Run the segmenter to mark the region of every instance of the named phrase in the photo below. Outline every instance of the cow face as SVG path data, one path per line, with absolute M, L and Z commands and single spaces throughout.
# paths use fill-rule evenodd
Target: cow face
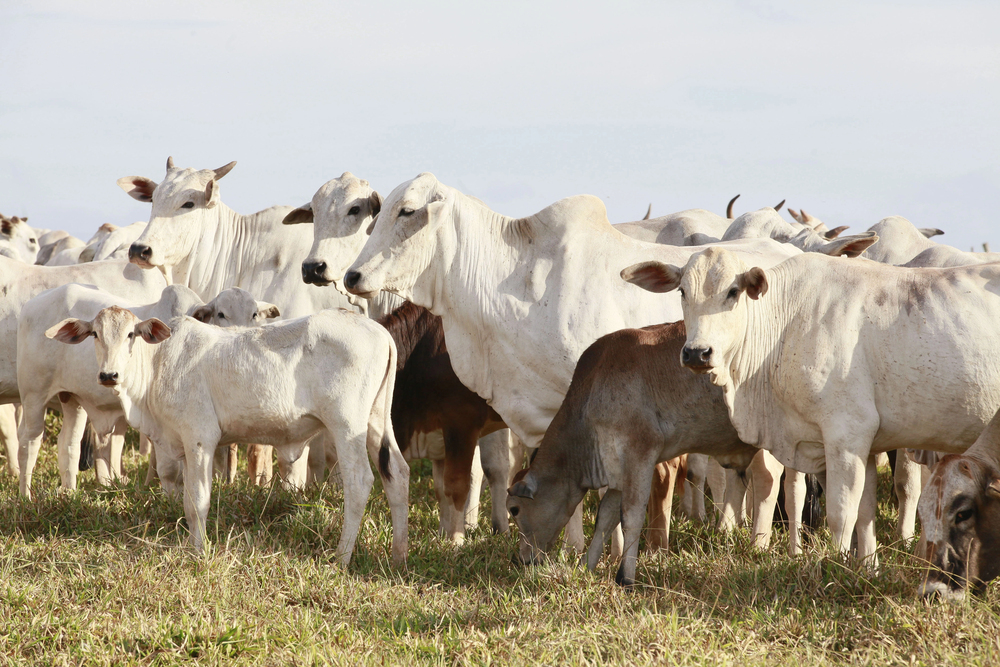
M 529 469 L 518 473 L 514 478 L 514 484 L 508 489 L 507 510 L 518 527 L 520 535 L 518 556 L 523 564 L 535 564 L 544 559 L 546 553 L 552 549 L 559 534 L 572 516 L 577 503 L 572 501 L 569 485 L 567 479 L 552 479 L 548 477 L 540 483 Z
M 961 599 L 968 588 L 980 592 L 985 584 L 1000 574 L 1000 473 L 991 466 L 968 456 L 949 455 L 938 463 L 921 496 L 918 506 L 922 529 L 918 554 L 926 560 L 928 569 L 918 592 L 925 597 L 938 595 L 946 599 Z
M 119 179 L 118 184 L 127 194 L 140 201 L 152 203 L 150 220 L 144 231 L 129 249 L 129 260 L 144 268 L 167 268 L 182 264 L 190 257 L 197 243 L 211 221 L 211 210 L 220 203 L 218 181 L 235 166 L 235 161 L 213 171 L 175 168 L 172 158 L 168 158 L 166 177 L 160 184 L 144 177 L 130 176 Z
M 421 304 L 428 304 L 433 300 L 429 294 L 423 294 L 426 288 L 418 282 L 427 272 L 432 262 L 447 262 L 448 257 L 454 256 L 457 234 L 454 225 L 448 223 L 455 217 L 448 214 L 454 203 L 454 191 L 440 184 L 432 174 L 425 173 L 397 187 L 384 202 L 370 237 L 356 260 L 345 275 L 344 284 L 349 292 L 369 299 L 380 290 L 385 290 Z M 434 279 L 426 279 L 422 283 L 434 283 Z
M 356 178 L 348 171 L 341 176 L 326 183 L 317 191 L 310 203 L 292 211 L 284 219 L 284 224 L 313 223 L 314 240 L 309 256 L 302 262 L 302 274 L 304 282 L 323 286 L 332 284 L 343 293 L 342 279 L 351 264 L 357 257 L 371 233 L 374 220 L 381 210 L 382 201 L 380 195 L 372 189 L 367 181 Z
M 712 382 L 721 387 L 729 382 L 729 365 L 737 349 L 742 343 L 747 322 L 747 298 L 758 299 L 766 293 L 768 285 L 765 271 L 756 267 L 748 270 L 737 256 L 727 250 L 716 247 L 692 255 L 683 269 L 658 262 L 645 262 L 626 268 L 621 274 L 623 279 L 653 292 L 665 292 L 680 289 L 687 339 L 681 353 L 681 363 L 696 373 L 712 373 Z
M 114 306 L 104 309 L 90 322 L 70 317 L 44 332 L 48 338 L 71 344 L 78 344 L 90 337 L 94 338 L 99 371 L 97 381 L 104 386 L 117 387 L 122 381 L 135 344 L 142 344 L 139 339 L 151 344 L 159 343 L 170 336 L 170 329 L 158 319 L 153 318 L 140 322 L 134 314 L 123 308 Z
M 8 218 L 0 214 L 0 240 L 5 240 L 10 243 L 21 261 L 34 265 L 40 248 L 35 231 L 22 219 L 16 216 Z
M 191 314 L 193 318 L 205 323 L 225 328 L 230 327 L 251 327 L 262 326 L 267 319 L 278 317 L 280 313 L 277 307 L 272 304 L 256 301 L 250 293 L 239 288 L 230 288 L 222 292 L 209 303 L 194 309 Z

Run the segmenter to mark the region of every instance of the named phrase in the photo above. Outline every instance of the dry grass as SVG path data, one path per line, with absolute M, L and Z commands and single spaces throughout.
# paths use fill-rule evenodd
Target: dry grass
M 490 535 L 487 499 L 480 527 L 460 549 L 444 545 L 436 537 L 429 465 L 415 465 L 411 490 L 411 547 L 408 569 L 398 572 L 389 565 L 390 526 L 384 497 L 376 484 L 353 563 L 346 573 L 333 564 L 341 499 L 338 489 L 327 487 L 296 496 L 274 488 L 215 485 L 209 530 L 215 545 L 206 556 L 195 556 L 185 548 L 181 507 L 157 492 L 126 485 L 109 491 L 96 488 L 92 473 L 82 473 L 82 490 L 72 494 L 58 493 L 54 446 L 44 446 L 36 480 L 37 500 L 19 502 L 14 481 L 0 478 L 0 492 L 7 500 L 6 519 L 0 526 L 0 664 L 415 664 L 842 664 L 998 664 L 1000 660 L 1000 597 L 992 586 L 984 599 L 956 605 L 925 605 L 912 595 L 920 575 L 908 547 L 890 543 L 895 512 L 888 500 L 891 484 L 886 473 L 880 479 L 882 566 L 877 574 L 854 568 L 822 547 L 794 560 L 783 554 L 783 533 L 769 552 L 754 551 L 744 533 L 729 538 L 686 521 L 675 522 L 673 554 L 641 557 L 636 591 L 623 591 L 613 584 L 614 568 L 606 563 L 592 576 L 563 555 L 536 569 L 513 568 L 514 537 Z M 145 463 L 130 451 L 126 462 L 133 479 L 143 476 Z

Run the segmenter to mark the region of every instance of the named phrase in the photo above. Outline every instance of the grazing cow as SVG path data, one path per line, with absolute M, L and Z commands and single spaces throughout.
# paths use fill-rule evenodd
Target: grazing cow
M 527 447 L 536 448 L 565 396 L 579 355 L 598 337 L 619 329 L 680 320 L 679 300 L 659 301 L 610 279 L 624 267 L 650 253 L 658 257 L 684 259 L 697 249 L 643 243 L 623 235 L 609 224 L 603 203 L 594 196 L 577 196 L 562 200 L 531 216 L 517 220 L 492 212 L 483 203 L 441 183 L 426 172 L 396 188 L 384 202 L 370 239 L 345 277 L 345 287 L 355 295 L 370 296 L 381 290 L 391 291 L 441 316 L 452 365 L 461 383 L 486 399 Z M 731 243 L 730 248 L 771 266 L 801 251 L 765 238 Z M 570 544 L 583 551 L 582 524 L 574 518 Z
M 520 557 L 527 564 L 549 549 L 587 490 L 607 486 L 609 490 L 601 501 L 594 538 L 588 552 L 588 567 L 595 568 L 611 530 L 621 521 L 626 549 L 616 581 L 628 585 L 634 582 L 639 539 L 657 463 L 695 452 L 713 456 L 728 467 L 743 471 L 759 451 L 741 441 L 730 420 L 721 390 L 704 377 L 690 374 L 677 364 L 686 336 L 683 322 L 617 331 L 598 339 L 581 356 L 565 399 L 542 441 L 525 477 L 510 488 L 507 507 L 521 531 Z M 728 484 L 724 513 L 732 522 L 742 506 L 744 489 L 741 483 Z M 757 512 L 755 528 L 769 534 L 774 502 L 767 513 Z M 669 539 L 669 523 L 663 526 L 663 548 Z M 737 475 L 729 475 L 729 481 L 738 482 Z M 794 506 L 789 514 L 797 516 Z
M 143 271 L 124 262 L 110 261 L 62 267 L 30 265 L 0 257 L 0 325 L 0 404 L 20 401 L 17 379 L 17 333 L 20 311 L 28 300 L 46 290 L 71 283 L 91 284 L 133 303 L 150 303 L 157 299 L 165 286 L 163 276 Z M 0 434 L 8 459 L 8 471 L 18 476 L 16 425 L 12 425 L 9 411 L 0 421 Z M 85 424 L 82 409 L 64 412 L 63 428 L 72 442 L 80 442 Z
M 397 370 L 392 405 L 393 430 L 405 455 L 415 434 L 443 430 L 443 450 L 440 456 L 431 456 L 436 465 L 443 460 L 442 480 L 444 497 L 438 498 L 442 517 L 442 528 L 446 538 L 458 544 L 463 543 L 465 530 L 465 510 L 470 488 L 471 471 L 478 439 L 482 436 L 504 427 L 503 422 L 484 400 L 461 384 L 452 368 L 445 342 L 441 318 L 412 303 L 405 303 L 399 309 L 378 321 L 393 337 L 397 350 Z M 499 523 L 496 511 L 493 518 L 493 532 L 506 532 L 506 515 L 501 514 L 503 521 Z M 495 498 L 495 503 L 502 506 L 503 498 Z
M 692 257 L 683 269 L 654 262 L 628 269 L 622 277 L 659 292 L 681 288 L 688 336 L 682 355 L 683 364 L 697 372 L 710 373 L 714 383 L 723 387 L 733 422 L 743 441 L 769 450 L 784 464 L 806 472 L 826 472 L 827 513 L 835 543 L 846 552 L 857 522 L 859 556 L 874 556 L 874 453 L 905 447 L 960 452 L 973 442 L 1000 404 L 1000 368 L 992 351 L 1000 348 L 1000 298 L 993 286 L 1000 277 L 1000 264 L 947 269 L 913 269 L 833 259 L 808 253 L 768 270 L 750 267 L 724 248 L 710 248 Z
M 278 314 L 272 305 L 257 302 L 246 292 L 234 289 L 225 291 L 207 305 L 192 291 L 184 286 L 168 286 L 154 304 L 132 307 L 124 299 L 90 286 L 71 284 L 44 292 L 28 301 L 22 309 L 18 325 L 18 387 L 24 412 L 19 434 L 20 491 L 30 497 L 31 479 L 45 427 L 45 407 L 58 396 L 64 413 L 82 408 L 90 419 L 97 435 L 104 443 L 95 463 L 98 482 L 105 486 L 121 474 L 121 448 L 126 424 L 120 401 L 112 389 L 93 382 L 98 367 L 91 344 L 70 347 L 51 340 L 44 334 L 52 323 L 71 317 L 91 319 L 102 309 L 114 305 L 129 308 L 139 317 L 167 319 L 189 314 L 201 321 L 219 326 L 252 326 Z M 80 444 L 67 439 L 72 429 L 63 429 L 58 441 L 58 460 L 62 486 L 67 489 L 76 488 L 79 453 L 75 448 Z M 107 436 L 117 436 L 108 443 Z
M 365 453 L 377 464 L 390 505 L 393 528 L 392 560 L 405 563 L 407 547 L 407 503 L 409 470 L 393 435 L 390 413 L 397 353 L 391 337 L 382 327 L 359 315 L 339 310 L 325 310 L 311 316 L 254 329 L 219 329 L 185 317 L 171 320 L 171 328 L 156 318 L 141 321 L 128 310 L 112 307 L 100 311 L 94 320 L 68 319 L 50 328 L 47 335 L 72 344 L 94 335 L 100 383 L 115 388 L 130 424 L 148 434 L 158 448 L 157 466 L 162 486 L 175 494 L 183 481 L 185 511 L 193 545 L 200 550 L 204 545 L 211 490 L 212 462 L 216 446 L 250 439 L 277 446 L 279 457 L 302 461 L 307 439 L 326 429 L 335 443 L 344 491 L 344 521 L 337 552 L 342 565 L 349 564 L 374 478 Z
M 939 461 L 925 487 L 919 504 L 922 532 L 917 554 L 929 563 L 918 592 L 925 597 L 937 595 L 947 599 L 962 599 L 968 589 L 981 593 L 988 582 L 1000 575 L 1000 411 L 964 455 L 947 455 Z
M 34 264 L 40 248 L 35 230 L 28 226 L 25 218 L 14 216 L 9 218 L 0 214 L 0 248 L 6 250 L 5 255 L 9 257 L 15 258 L 28 264 Z
M 276 305 L 287 319 L 311 314 L 326 308 L 351 307 L 349 299 L 335 290 L 324 290 L 302 283 L 299 267 L 307 255 L 312 242 L 311 229 L 284 228 L 281 223 L 292 207 L 273 207 L 251 215 L 238 214 L 221 202 L 218 182 L 235 166 L 235 161 L 213 171 L 176 168 L 172 158 L 168 158 L 166 175 L 161 184 L 140 176 L 122 177 L 117 184 L 135 200 L 153 203 L 149 223 L 129 251 L 130 261 L 145 269 L 157 268 L 171 276 L 171 282 L 188 286 L 206 300 L 232 285 L 247 290 L 256 297 Z

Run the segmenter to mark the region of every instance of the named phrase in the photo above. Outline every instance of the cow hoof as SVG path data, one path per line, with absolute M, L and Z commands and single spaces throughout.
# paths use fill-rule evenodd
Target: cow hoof
M 632 590 L 635 586 L 635 580 L 624 576 L 624 572 L 622 567 L 620 567 L 616 575 L 615 580 L 616 584 L 620 585 L 627 590 Z

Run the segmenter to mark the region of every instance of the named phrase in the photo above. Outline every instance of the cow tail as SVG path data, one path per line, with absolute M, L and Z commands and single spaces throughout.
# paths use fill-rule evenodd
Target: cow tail
M 395 343 L 387 333 L 386 338 L 389 342 L 389 355 L 388 364 L 375 401 L 376 406 L 381 405 L 381 414 L 379 418 L 382 426 L 381 439 L 381 444 L 378 457 L 378 465 L 380 473 L 385 481 L 392 481 L 392 474 L 390 469 L 391 449 L 394 439 L 394 434 L 392 429 L 391 412 L 396 373 L 397 353 Z
M 79 461 L 78 464 L 78 471 L 84 471 L 93 468 L 95 464 L 95 448 L 94 446 L 95 432 L 92 424 L 88 416 L 81 441 Z

